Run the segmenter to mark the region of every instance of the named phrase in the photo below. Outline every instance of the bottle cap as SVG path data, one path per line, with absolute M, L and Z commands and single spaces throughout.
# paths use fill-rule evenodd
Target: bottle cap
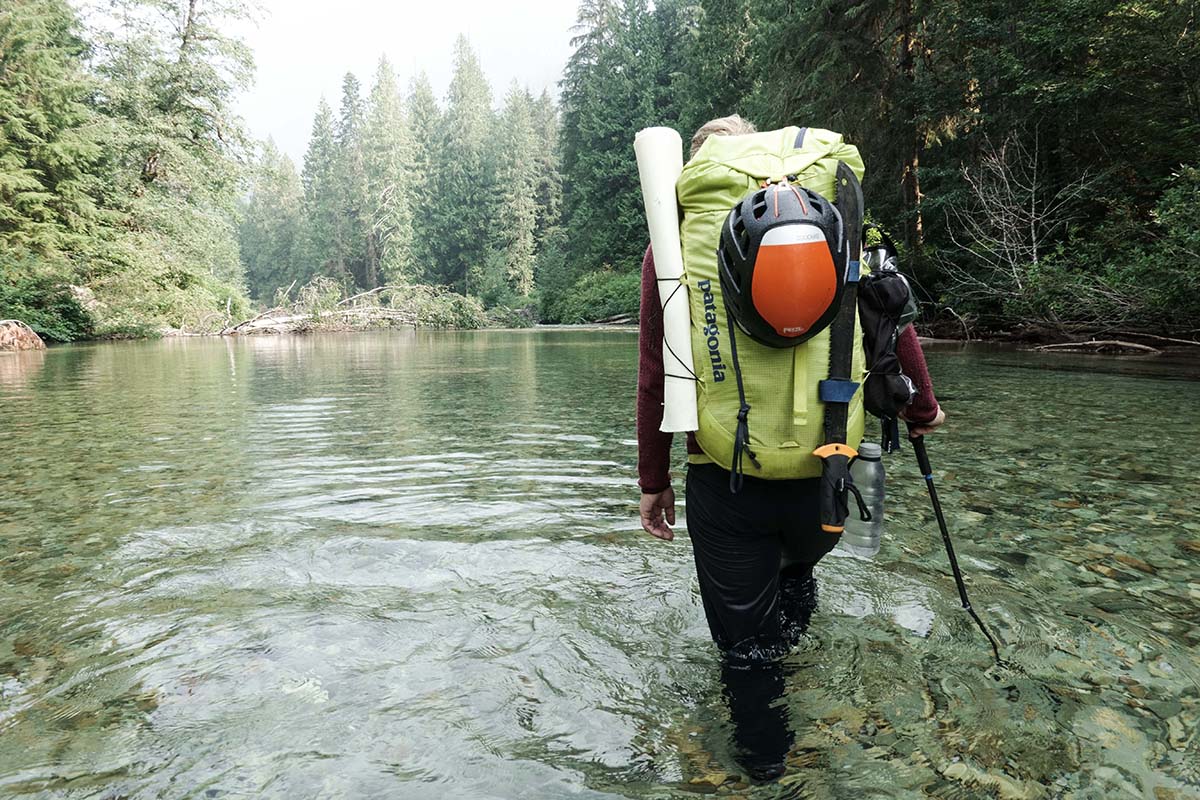
M 858 448 L 858 453 L 859 457 L 868 460 L 879 460 L 882 455 L 882 449 L 879 444 L 871 442 L 861 442 Z

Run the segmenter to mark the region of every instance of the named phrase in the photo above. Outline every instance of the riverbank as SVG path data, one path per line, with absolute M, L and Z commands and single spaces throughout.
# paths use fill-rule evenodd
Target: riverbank
M 225 319 L 193 330 L 172 327 L 148 328 L 82 340 L 140 339 L 326 333 L 350 333 L 402 328 L 453 330 L 505 330 L 528 329 L 600 331 L 637 330 L 636 317 L 622 314 L 593 322 L 565 324 L 537 322 L 532 309 L 499 307 L 485 310 L 477 299 L 463 296 L 440 287 L 424 285 L 387 286 L 343 298 L 339 288 L 331 283 L 304 286 L 294 300 L 262 311 L 243 320 Z M 1104 329 L 1068 331 L 1032 324 L 1006 329 L 977 332 L 940 323 L 917 326 L 923 344 L 930 346 L 956 346 L 970 343 L 1006 346 L 1016 349 L 1123 356 L 1153 356 L 1176 353 L 1200 358 L 1200 340 L 1139 331 Z M 34 331 L 19 320 L 4 320 L 5 331 L 0 331 L 0 352 L 46 346 Z

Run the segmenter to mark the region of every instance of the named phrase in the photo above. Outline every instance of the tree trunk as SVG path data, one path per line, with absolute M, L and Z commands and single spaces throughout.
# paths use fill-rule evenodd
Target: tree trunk
M 367 247 L 365 269 L 365 275 L 366 289 L 372 289 L 378 286 L 378 271 L 379 255 L 375 232 L 369 232 L 367 236 Z
M 195 29 L 198 0 L 188 0 L 188 5 L 187 12 L 181 34 L 181 41 L 178 62 L 182 63 L 194 37 L 195 33 Z
M 923 244 L 923 226 L 919 172 L 920 162 L 925 145 L 925 133 L 923 123 L 913 120 L 914 129 L 912 134 L 911 147 L 903 168 L 901 184 L 902 199 L 906 213 L 905 228 L 905 243 L 913 251 L 919 251 Z M 914 52 L 916 47 L 913 5 L 914 0 L 903 0 L 900 4 L 900 71 L 905 91 L 904 106 L 908 109 L 910 119 L 915 116 L 915 63 Z

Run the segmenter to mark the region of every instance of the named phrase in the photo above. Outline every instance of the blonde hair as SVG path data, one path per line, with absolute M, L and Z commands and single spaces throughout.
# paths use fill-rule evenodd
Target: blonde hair
M 756 133 L 755 125 L 735 114 L 724 117 L 714 119 L 707 122 L 696 131 L 691 142 L 691 156 L 695 156 L 705 141 L 711 136 L 732 136 Z

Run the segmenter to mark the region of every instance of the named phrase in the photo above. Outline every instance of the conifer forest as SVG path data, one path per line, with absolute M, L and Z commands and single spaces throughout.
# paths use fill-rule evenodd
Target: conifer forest
M 494 86 L 467 37 L 444 56 L 454 67 L 448 91 L 439 97 L 423 73 L 401 74 L 383 57 L 373 75 L 345 74 L 340 93 L 314 108 L 306 153 L 297 164 L 271 141 L 254 141 L 232 109 L 235 98 L 254 80 L 254 53 L 231 32 L 250 9 L 237 0 L 111 0 L 99 21 L 64 0 L 6 0 L 0 7 L 0 319 L 22 319 L 48 340 L 211 331 L 307 293 L 342 298 L 384 287 L 411 287 L 453 307 L 442 323 L 465 326 L 587 322 L 636 313 L 641 262 L 647 239 L 632 145 L 637 130 L 657 124 L 678 128 L 685 141 L 707 119 L 738 112 L 763 130 L 795 124 L 839 130 L 864 152 L 868 217 L 894 237 L 922 295 L 925 324 L 945 335 L 1123 330 L 1195 338 L 1200 321 L 1200 5 L 1196 0 L 1036 0 L 1032 2 L 929 0 L 580 0 L 570 59 L 556 87 Z

